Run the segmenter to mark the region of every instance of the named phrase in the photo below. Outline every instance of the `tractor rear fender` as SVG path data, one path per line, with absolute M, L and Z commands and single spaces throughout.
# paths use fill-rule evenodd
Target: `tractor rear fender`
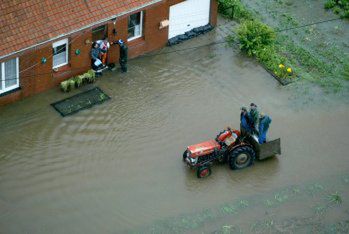
M 254 146 L 248 143 L 242 142 L 240 144 L 236 145 L 234 145 L 228 148 L 227 153 L 228 154 L 229 154 L 235 150 L 236 149 L 244 146 L 248 146 L 255 150 L 255 148 L 253 147 Z

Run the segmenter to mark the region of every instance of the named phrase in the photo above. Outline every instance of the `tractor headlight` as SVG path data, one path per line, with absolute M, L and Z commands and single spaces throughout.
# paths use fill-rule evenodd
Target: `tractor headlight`
M 197 163 L 198 159 L 196 156 L 196 158 L 188 157 L 189 160 L 191 164 L 195 165 Z

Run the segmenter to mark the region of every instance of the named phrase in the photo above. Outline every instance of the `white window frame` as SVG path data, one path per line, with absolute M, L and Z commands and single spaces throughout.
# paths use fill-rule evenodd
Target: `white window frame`
M 130 38 L 128 38 L 128 41 L 130 41 L 134 40 L 138 38 L 141 38 L 143 35 L 143 11 L 139 11 L 141 12 L 137 12 L 133 14 L 131 14 L 128 18 L 128 20 L 130 16 L 136 14 L 140 13 L 140 34 L 136 36 L 134 36 Z
M 52 57 L 52 67 L 53 69 L 58 68 L 60 67 L 68 64 L 69 47 L 68 44 L 68 38 L 61 40 L 53 43 L 52 46 L 52 48 L 54 48 L 65 44 L 66 46 L 66 62 L 61 64 L 59 64 L 55 66 L 53 66 L 53 58 L 54 54 Z
M 0 81 L 2 85 L 2 89 L 0 89 L 0 94 L 4 93 L 17 88 L 19 87 L 19 60 L 17 56 L 16 61 L 16 76 L 17 74 L 16 82 L 17 80 L 16 84 L 9 87 L 5 88 L 5 61 L 1 63 L 0 64 L 1 68 Z

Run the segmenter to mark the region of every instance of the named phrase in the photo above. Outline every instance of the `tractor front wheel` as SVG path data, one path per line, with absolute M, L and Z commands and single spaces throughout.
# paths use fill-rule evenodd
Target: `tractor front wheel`
M 232 170 L 238 169 L 242 169 L 248 167 L 252 165 L 254 160 L 255 160 L 255 152 L 252 147 L 248 146 L 243 146 L 233 150 L 230 156 L 229 161 L 229 165 Z
M 201 166 L 203 167 L 199 167 L 197 170 L 197 177 L 200 178 L 204 178 L 209 176 L 210 174 L 211 176 L 211 168 L 207 166 Z

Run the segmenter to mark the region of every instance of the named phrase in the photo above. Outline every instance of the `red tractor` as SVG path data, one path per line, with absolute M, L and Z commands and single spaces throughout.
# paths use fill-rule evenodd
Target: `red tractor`
M 281 154 L 280 139 L 273 140 L 263 144 L 259 144 L 255 136 L 244 132 L 242 133 L 238 130 L 234 130 L 227 128 L 228 129 L 219 133 L 215 139 L 189 146 L 187 148 L 183 154 L 183 159 L 189 167 L 197 170 L 197 177 L 201 178 L 209 176 L 211 173 L 211 166 L 215 161 L 222 162 L 227 162 L 232 170 L 245 168 L 251 166 L 256 158 L 260 160 L 273 156 L 277 154 Z

